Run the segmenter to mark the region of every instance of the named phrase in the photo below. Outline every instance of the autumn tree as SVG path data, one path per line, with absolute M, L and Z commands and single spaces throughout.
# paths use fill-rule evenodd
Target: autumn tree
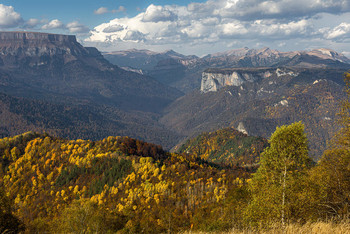
M 64 209 L 56 225 L 54 224 L 55 230 L 64 233 L 98 233 L 115 232 L 120 229 L 124 226 L 125 222 L 123 217 L 109 214 L 106 210 L 98 206 L 97 204 L 85 199 L 80 199 L 72 202 L 68 207 Z
M 23 223 L 16 217 L 12 214 L 12 209 L 13 205 L 11 201 L 6 195 L 3 187 L 1 187 L 0 190 L 0 233 L 18 233 L 22 231 L 24 231 L 25 228 Z
M 297 122 L 288 126 L 284 126 L 278 127 L 269 140 L 270 146 L 265 149 L 261 156 L 260 166 L 258 170 L 254 175 L 250 183 L 250 190 L 252 194 L 251 201 L 246 211 L 246 217 L 249 223 L 257 225 L 268 224 L 268 222 L 273 222 L 280 221 L 282 225 L 298 217 L 298 209 L 303 206 L 303 200 L 300 196 L 306 176 L 306 173 L 311 164 L 311 160 L 308 155 L 308 145 L 306 136 L 304 132 L 304 126 L 301 122 Z
M 317 208 L 321 216 L 325 218 L 341 218 L 348 217 L 350 213 L 350 73 L 346 73 L 345 76 L 346 89 L 345 87 L 346 97 L 341 103 L 339 115 L 340 117 L 341 130 L 336 134 L 332 140 L 330 148 L 326 150 L 319 163 L 312 173 L 312 179 L 314 183 L 318 185 L 318 189 L 315 193 L 318 195 Z

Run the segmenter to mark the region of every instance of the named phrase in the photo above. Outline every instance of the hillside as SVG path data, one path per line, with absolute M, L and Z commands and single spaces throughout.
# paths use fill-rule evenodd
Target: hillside
M 87 102 L 80 104 L 79 102 L 62 104 L 45 101 L 26 98 L 15 97 L 0 93 L 0 137 L 13 136 L 28 131 L 33 131 L 46 132 L 56 136 L 71 138 L 75 138 L 95 140 L 99 140 L 111 135 L 130 136 L 150 142 L 154 142 L 160 144 L 166 148 L 171 148 L 175 142 L 179 141 L 180 137 L 179 135 L 156 122 L 160 115 L 136 111 L 125 111 L 105 105 L 97 105 L 92 102 Z
M 124 70 L 106 61 L 96 48 L 85 48 L 77 42 L 75 36 L 42 33 L 20 32 L 0 32 L 0 75 L 0 92 L 12 95 L 56 102 L 70 102 L 72 98 L 78 99 L 82 103 L 87 100 L 100 104 L 108 104 L 123 110 L 135 110 L 157 112 L 176 98 L 180 96 L 181 92 L 170 88 L 146 76 Z
M 76 41 L 76 36 L 66 35 L 29 32 L 0 32 L 0 137 L 11 136 L 27 131 L 44 131 L 59 137 L 90 139 L 95 140 L 102 139 L 111 135 L 121 135 L 133 137 L 163 145 L 166 149 L 171 147 L 178 141 L 179 136 L 158 123 L 161 110 L 183 94 L 179 91 L 166 86 L 147 76 L 124 70 L 108 62 L 96 48 L 84 47 Z
M 122 230 L 126 232 L 151 232 L 178 231 L 182 229 L 187 229 L 194 224 L 198 227 L 203 219 L 202 214 L 203 209 L 220 207 L 223 216 L 221 220 L 217 220 L 217 225 L 228 225 L 224 218 L 235 210 L 239 211 L 239 203 L 233 206 L 226 206 L 225 199 L 241 189 L 244 179 L 249 175 L 241 168 L 221 170 L 220 167 L 194 156 L 167 153 L 159 146 L 140 141 L 127 137 L 109 137 L 100 141 L 67 140 L 46 135 L 29 132 L 10 138 L 4 138 L 0 140 L 1 170 L 0 185 L 6 188 L 7 195 L 14 203 L 15 210 L 14 214 L 24 222 L 29 232 L 43 232 L 53 230 L 61 232 L 74 232 L 72 228 L 92 228 L 92 230 L 101 232 Z M 75 222 L 84 212 L 88 215 L 86 221 L 82 223 Z M 74 226 L 69 226 L 69 222 L 74 222 Z
M 325 160 L 315 166 L 307 155 L 307 143 L 302 124 L 296 123 L 288 126 L 283 126 L 274 133 L 270 145 L 261 155 L 260 168 L 248 166 L 225 166 L 209 162 L 192 154 L 179 154 L 166 152 L 159 146 L 127 137 L 111 136 L 100 141 L 80 140 L 69 140 L 32 132 L 28 132 L 14 137 L 0 139 L 0 231 L 25 231 L 29 233 L 70 233 L 89 232 L 108 233 L 112 232 L 127 233 L 155 233 L 193 231 L 215 232 L 230 231 L 234 232 L 249 231 L 258 232 L 271 230 L 272 233 L 288 230 L 320 230 L 320 225 L 330 225 L 327 230 L 338 228 L 346 232 L 349 230 L 348 220 L 339 215 L 347 215 L 349 183 L 348 179 L 347 156 L 342 154 L 334 156 L 333 152 L 344 153 L 344 149 L 335 148 L 324 154 Z M 222 152 L 206 148 L 201 142 L 210 141 L 208 145 L 229 147 L 237 143 L 246 148 L 245 155 L 249 164 L 266 140 L 247 136 L 232 129 L 225 129 L 213 133 L 205 134 L 191 142 L 192 149 L 204 149 L 208 152 Z M 288 226 L 281 224 L 280 219 L 282 184 L 281 176 L 288 163 L 287 206 Z M 301 148 L 305 156 L 305 162 L 297 162 Z M 286 153 L 292 155 L 286 164 L 282 155 Z M 334 222 L 328 223 L 329 216 L 334 218 Z M 319 203 L 328 205 L 320 208 Z M 264 223 L 255 223 L 261 219 Z M 338 180 L 334 181 L 336 175 Z
M 238 68 L 236 69 L 212 69 L 207 71 L 208 75 L 203 76 L 203 80 L 206 79 L 207 91 L 196 91 L 178 99 L 165 109 L 165 115 L 161 118 L 162 123 L 177 132 L 192 138 L 203 132 L 208 132 L 227 127 L 232 127 L 242 130 L 253 136 L 261 136 L 268 139 L 277 126 L 302 120 L 306 127 L 312 157 L 317 160 L 325 149 L 327 142 L 337 129 L 336 114 L 338 110 L 339 101 L 344 97 L 343 70 L 316 68 L 312 69 L 298 68 Z M 225 84 L 236 80 L 241 81 L 235 85 L 219 85 L 221 81 Z M 212 84 L 217 85 L 217 91 L 209 88 Z
M 185 153 L 199 157 L 212 162 L 228 165 L 237 165 L 242 166 L 258 164 L 260 154 L 268 145 L 267 140 L 261 137 L 249 136 L 232 128 L 226 128 L 213 132 L 203 133 L 196 137 L 187 141 L 176 150 L 180 153 Z

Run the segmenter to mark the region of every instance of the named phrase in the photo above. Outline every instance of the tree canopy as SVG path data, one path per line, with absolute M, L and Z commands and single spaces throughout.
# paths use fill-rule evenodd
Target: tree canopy
M 299 197 L 300 193 L 303 189 L 302 182 L 305 178 L 307 169 L 311 167 L 311 160 L 308 155 L 308 146 L 303 124 L 300 121 L 287 126 L 278 127 L 269 140 L 270 146 L 265 149 L 261 156 L 260 166 L 258 170 L 253 176 L 250 185 L 250 189 L 252 193 L 252 199 L 250 205 L 248 206 L 246 215 L 252 224 L 258 225 L 262 223 L 271 222 L 280 220 L 284 226 L 285 222 L 297 217 L 298 210 L 302 205 L 303 201 Z

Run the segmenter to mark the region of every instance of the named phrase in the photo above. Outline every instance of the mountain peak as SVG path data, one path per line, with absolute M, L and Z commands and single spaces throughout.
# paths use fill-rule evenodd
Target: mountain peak
M 315 49 L 305 53 L 312 56 L 315 56 L 324 59 L 329 59 L 338 61 L 348 63 L 350 63 L 350 59 L 345 56 L 344 55 L 337 52 L 331 49 L 325 48 L 317 48 L 319 49 Z
M 161 53 L 160 54 L 168 56 L 174 58 L 179 58 L 181 59 L 186 57 L 186 56 L 175 51 L 171 49 L 169 50 L 167 50 Z

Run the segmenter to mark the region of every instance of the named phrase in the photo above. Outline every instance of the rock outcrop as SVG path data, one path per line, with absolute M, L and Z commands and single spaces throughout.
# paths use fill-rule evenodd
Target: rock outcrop
M 226 86 L 240 86 L 246 82 L 250 82 L 250 83 L 259 81 L 263 79 L 272 77 L 276 78 L 285 76 L 296 77 L 300 74 L 296 71 L 288 68 L 242 68 L 220 69 L 208 69 L 202 73 L 201 90 L 202 93 L 206 93 L 211 91 L 215 92 L 222 88 Z M 276 82 L 274 81 L 270 81 L 270 85 Z
M 1 55 L 13 55 L 40 56 L 44 55 L 65 54 L 79 55 L 80 54 L 87 54 L 90 52 L 77 42 L 75 35 L 65 35 L 44 33 L 30 32 L 0 32 L 0 51 Z

